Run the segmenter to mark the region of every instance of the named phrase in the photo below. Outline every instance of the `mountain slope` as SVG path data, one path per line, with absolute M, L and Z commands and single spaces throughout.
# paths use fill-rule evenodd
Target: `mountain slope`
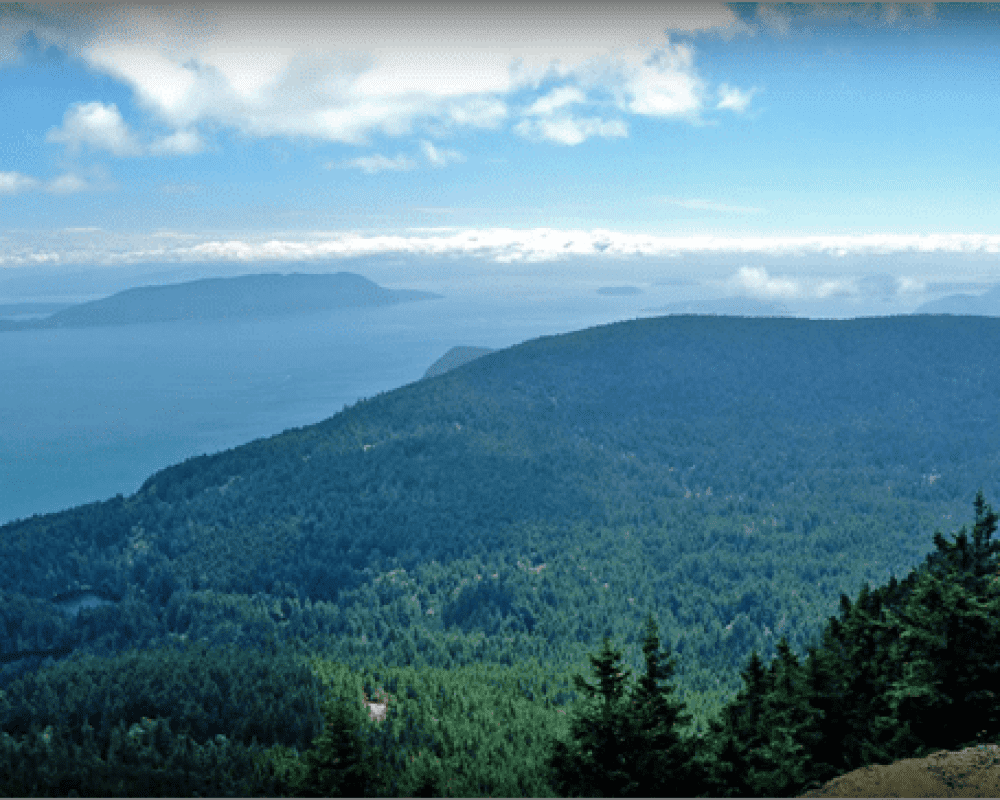
M 189 635 L 250 646 L 272 636 L 313 639 L 346 663 L 462 664 L 482 660 L 512 663 L 529 654 L 561 666 L 577 664 L 605 632 L 637 630 L 646 610 L 660 615 L 664 640 L 679 657 L 678 680 L 702 720 L 739 686 L 738 670 L 753 647 L 769 658 L 783 633 L 800 654 L 837 607 L 838 594 L 906 572 L 928 552 L 930 532 L 966 510 L 971 486 L 998 495 L 1000 435 L 994 420 L 1000 389 L 993 366 L 1000 339 L 1000 320 L 908 317 L 839 321 L 669 316 L 631 321 L 535 340 L 489 354 L 441 375 L 362 401 L 325 421 L 159 471 L 134 495 L 0 527 L 0 558 L 16 566 L 0 574 L 10 627 L 0 653 L 75 645 L 95 652 Z M 49 599 L 87 585 L 123 598 L 117 609 L 87 609 L 69 621 Z M 626 653 L 638 659 L 637 641 L 625 641 Z
M 132 288 L 102 299 L 76 305 L 39 320 L 3 323 L 7 329 L 86 327 L 106 325 L 122 325 L 181 320 L 235 319 L 305 313 L 343 307 L 391 304 L 440 297 L 436 294 L 406 290 L 388 290 L 354 273 L 341 272 L 336 274 L 259 274 L 228 278 L 211 278 L 176 284 Z

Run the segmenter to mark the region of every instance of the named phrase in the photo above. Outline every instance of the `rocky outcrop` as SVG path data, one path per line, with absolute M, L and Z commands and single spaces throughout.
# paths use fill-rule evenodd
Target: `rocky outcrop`
M 966 748 L 960 751 L 938 751 L 923 758 L 904 759 L 887 765 L 872 765 L 858 769 L 833 779 L 824 785 L 798 797 L 809 798 L 947 798 L 1000 797 L 1000 745 L 990 744 Z

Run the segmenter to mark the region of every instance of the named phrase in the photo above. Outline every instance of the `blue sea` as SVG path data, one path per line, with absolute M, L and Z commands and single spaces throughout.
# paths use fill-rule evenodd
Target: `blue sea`
M 151 473 L 192 456 L 212 453 L 328 418 L 358 400 L 420 380 L 428 367 L 455 345 L 504 348 L 526 340 L 649 315 L 644 309 L 689 298 L 675 287 L 644 287 L 642 295 L 602 296 L 591 282 L 510 292 L 449 293 L 448 288 L 432 288 L 446 297 L 383 307 L 345 309 L 306 316 L 232 322 L 177 322 L 117 327 L 11 332 L 0 334 L 0 523 L 134 492 Z

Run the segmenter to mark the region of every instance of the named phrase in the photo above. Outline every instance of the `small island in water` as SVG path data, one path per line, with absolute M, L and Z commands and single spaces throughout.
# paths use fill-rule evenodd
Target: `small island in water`
M 442 297 L 430 292 L 387 289 L 354 273 L 341 272 L 333 274 L 259 274 L 225 278 L 210 278 L 168 285 L 135 287 L 101 299 L 70 306 L 40 319 L 0 320 L 0 330 L 47 329 L 139 324 L 153 322 L 260 318 L 308 313 L 338 308 L 387 305 Z

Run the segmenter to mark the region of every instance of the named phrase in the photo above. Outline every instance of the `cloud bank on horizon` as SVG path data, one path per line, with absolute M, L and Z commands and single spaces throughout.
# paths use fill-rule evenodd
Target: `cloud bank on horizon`
M 705 254 L 802 255 L 924 254 L 994 256 L 1000 251 L 999 163 L 993 146 L 1000 110 L 981 80 L 996 63 L 1000 12 L 989 6 L 678 4 L 363 4 L 222 4 L 200 7 L 69 4 L 0 6 L 0 91 L 7 107 L 0 130 L 0 270 L 32 265 L 325 259 L 384 253 L 473 256 L 497 263 Z M 730 283 L 741 291 L 771 298 L 834 296 L 876 286 L 846 277 L 811 283 L 745 264 L 734 271 Z M 899 287 L 923 287 L 920 277 L 899 276 Z

